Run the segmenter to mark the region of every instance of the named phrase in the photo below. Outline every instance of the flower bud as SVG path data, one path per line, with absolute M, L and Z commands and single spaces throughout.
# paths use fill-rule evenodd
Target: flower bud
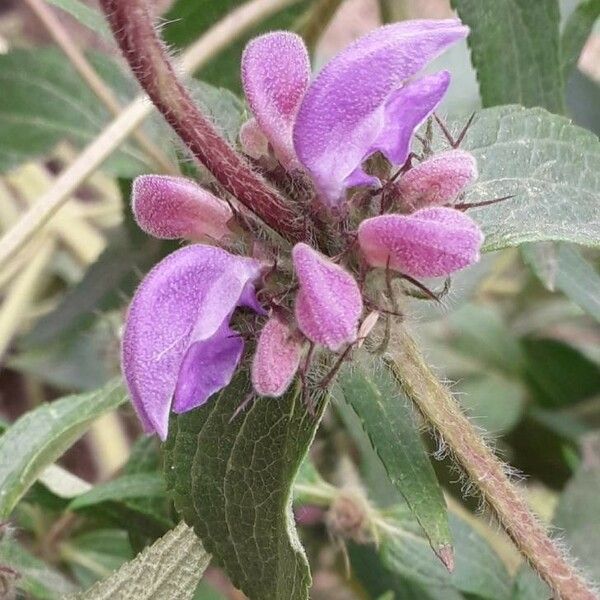
M 402 176 L 396 187 L 401 197 L 402 203 L 411 210 L 443 205 L 452 201 L 470 184 L 475 181 L 478 175 L 476 159 L 470 153 L 460 150 L 452 150 L 437 155 L 415 166 Z
M 254 390 L 261 396 L 279 397 L 286 391 L 298 369 L 301 355 L 302 345 L 301 336 L 291 331 L 287 324 L 276 316 L 271 316 L 264 326 L 259 336 L 251 370 L 251 377 Z
M 234 216 L 230 207 L 226 202 L 191 181 L 180 177 L 152 175 L 143 175 L 134 180 L 132 192 L 132 210 L 140 228 L 152 236 L 163 239 L 175 239 L 179 238 L 198 239 L 207 235 L 217 240 L 230 233 L 226 223 Z
M 357 338 L 358 322 L 363 306 L 361 292 L 355 280 L 348 272 L 305 244 L 299 243 L 293 249 L 292 256 L 294 267 L 300 286 L 295 305 L 295 313 L 298 326 L 304 335 L 313 342 L 335 351 L 345 344 L 354 342 Z
M 263 156 L 268 155 L 269 151 L 268 146 L 269 142 L 255 119 L 251 118 L 242 125 L 239 134 L 240 143 L 245 154 L 255 159 L 259 159 Z
M 413 277 L 432 277 L 448 275 L 478 261 L 480 247 L 483 241 L 483 235 L 478 225 L 464 213 L 450 208 L 437 207 L 421 210 L 409 215 L 387 215 L 371 218 L 362 222 L 358 230 L 358 241 L 363 254 L 370 265 L 376 267 L 386 267 Z

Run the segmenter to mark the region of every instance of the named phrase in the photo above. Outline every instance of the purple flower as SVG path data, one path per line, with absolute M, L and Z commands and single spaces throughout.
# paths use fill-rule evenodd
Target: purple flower
M 330 206 L 337 206 L 343 201 L 346 189 L 353 186 L 378 184 L 378 180 L 363 171 L 362 162 L 379 150 L 394 164 L 401 165 L 407 158 L 413 133 L 438 105 L 449 85 L 450 75 L 446 72 L 418 77 L 418 73 L 432 60 L 452 44 L 467 35 L 468 29 L 456 19 L 401 22 L 376 29 L 342 51 L 327 64 L 302 96 L 307 80 L 307 52 L 301 40 L 291 34 L 280 32 L 265 35 L 253 41 L 245 52 L 243 70 L 244 89 L 255 117 L 274 149 L 276 156 L 284 155 L 282 163 L 285 168 L 296 156 L 311 176 L 323 202 Z M 293 135 L 293 153 L 290 141 L 291 131 Z
M 218 240 L 229 233 L 227 225 L 234 215 L 228 204 L 188 179 L 176 177 L 153 175 L 143 175 L 135 179 L 132 190 L 132 209 L 137 222 L 142 229 L 154 237 L 165 239 L 199 239 L 205 236 Z
M 132 207 L 140 227 L 156 237 L 196 239 L 207 236 L 227 249 L 248 249 L 270 259 L 264 263 L 209 245 L 189 245 L 166 258 L 149 273 L 134 295 L 124 329 L 122 367 L 132 400 L 145 430 L 166 438 L 170 411 L 181 413 L 200 406 L 230 382 L 243 354 L 244 341 L 229 325 L 236 308 L 249 308 L 255 315 L 271 314 L 259 334 L 250 374 L 254 391 L 261 396 L 280 397 L 294 380 L 307 339 L 322 351 L 339 352 L 344 360 L 352 344 L 360 345 L 380 316 L 375 309 L 361 322 L 364 298 L 355 277 L 359 266 L 388 267 L 415 278 L 447 275 L 478 260 L 483 237 L 478 225 L 462 212 L 441 205 L 450 203 L 478 176 L 474 157 L 458 149 L 436 155 L 414 165 L 407 161 L 412 135 L 439 103 L 448 87 L 449 73 L 418 74 L 436 56 L 469 31 L 457 19 L 398 23 L 377 29 L 338 54 L 310 84 L 308 52 L 297 35 L 278 31 L 250 41 L 242 57 L 242 77 L 245 91 L 253 116 L 240 130 L 239 141 L 247 155 L 256 159 L 262 174 L 288 195 L 297 217 L 307 219 L 307 239 L 312 231 L 319 246 L 296 242 L 290 256 L 267 235 L 259 241 L 255 223 L 231 211 L 230 204 L 186 179 L 146 175 L 135 180 Z M 398 182 L 382 169 L 381 181 L 363 170 L 364 161 L 379 151 L 403 173 Z M 381 194 L 361 195 L 361 203 L 346 198 L 349 187 L 381 185 Z M 398 203 L 413 214 L 383 214 Z M 308 176 L 317 192 L 316 206 L 310 206 L 312 191 Z M 266 310 L 257 302 L 256 289 L 259 284 Z M 246 230 L 236 239 L 232 232 Z M 326 254 L 337 252 L 336 261 Z
M 242 58 L 242 79 L 246 97 L 258 124 L 270 142 L 276 157 L 288 171 L 300 167 L 292 141 L 292 134 L 295 118 L 309 83 L 310 75 L 310 62 L 304 43 L 298 35 L 287 32 L 276 32 L 261 36 L 253 40 L 247 45 Z
M 403 205 L 411 210 L 450 203 L 470 184 L 477 179 L 478 174 L 476 161 L 473 155 L 461 150 L 452 150 L 435 155 L 420 163 L 404 174 L 396 186 Z
M 436 207 L 421 210 L 409 215 L 386 215 L 367 219 L 360 224 L 358 232 L 358 240 L 363 254 L 372 267 L 388 267 L 412 277 L 433 277 L 446 275 L 479 261 L 479 250 L 483 240 L 483 235 L 477 224 L 469 217 L 460 211 L 443 207 Z
M 240 359 L 244 345 L 242 339 L 230 329 L 229 322 L 236 307 L 247 307 L 257 312 L 264 312 L 256 300 L 255 286 L 261 275 L 261 264 L 253 259 L 235 256 L 221 249 L 204 245 L 191 245 L 174 252 L 152 269 L 138 288 L 129 309 L 123 334 L 122 355 L 123 371 L 133 404 L 146 431 L 155 432 L 164 440 L 167 436 L 169 411 L 184 412 L 201 405 L 214 393 L 229 384 Z
M 336 352 L 345 344 L 352 343 L 357 339 L 358 323 L 363 307 L 362 297 L 359 287 L 351 274 L 305 244 L 301 243 L 295 246 L 292 253 L 294 267 L 299 283 L 299 290 L 296 297 L 295 314 L 298 327 L 307 338 L 313 342 Z
M 279 397 L 286 391 L 298 369 L 304 340 L 297 332 L 292 331 L 288 325 L 278 316 L 271 316 L 262 329 L 258 339 L 257 345 L 252 365 L 251 378 L 254 390 L 261 396 Z

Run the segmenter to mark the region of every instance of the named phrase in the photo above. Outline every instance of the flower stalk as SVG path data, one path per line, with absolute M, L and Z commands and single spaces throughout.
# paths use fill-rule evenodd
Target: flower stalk
M 230 193 L 271 227 L 277 230 L 290 241 L 301 241 L 305 235 L 302 221 L 286 200 L 251 168 L 249 164 L 221 137 L 211 122 L 203 115 L 184 86 L 179 80 L 169 59 L 166 48 L 156 32 L 145 0 L 101 0 L 102 7 L 118 44 L 137 79 L 157 108 L 197 159 L 201 162 Z
M 437 378 L 426 363 L 414 340 L 402 326 L 398 326 L 394 331 L 389 350 L 395 372 L 407 394 L 416 405 L 426 420 L 440 435 L 455 459 L 475 486 L 517 547 L 558 598 L 565 600 L 595 600 L 597 597 L 571 563 L 566 555 L 549 536 L 544 527 L 529 508 L 523 496 L 507 475 L 507 468 L 492 451 L 475 427 L 462 411 L 459 405 L 450 392 Z

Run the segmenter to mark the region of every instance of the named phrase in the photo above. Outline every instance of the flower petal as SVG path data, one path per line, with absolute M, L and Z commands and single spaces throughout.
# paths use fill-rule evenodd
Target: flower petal
M 410 215 L 387 215 L 371 218 L 362 222 L 358 230 L 358 240 L 362 251 L 369 264 L 375 267 L 385 267 L 389 262 L 389 268 L 414 277 L 431 277 L 447 275 L 478 261 L 480 247 L 483 241 L 483 235 L 479 227 L 470 217 L 459 211 L 449 208 L 437 207 L 418 211 Z
M 381 137 L 385 127 L 390 124 L 382 109 L 391 94 L 403 86 L 429 62 L 453 43 L 467 35 L 468 29 L 456 19 L 407 21 L 382 27 L 361 38 L 344 50 L 327 64 L 307 91 L 298 113 L 294 130 L 294 145 L 300 161 L 310 172 L 325 201 L 331 205 L 338 204 L 343 195 L 346 180 L 373 151 L 373 146 Z M 395 116 L 398 112 L 390 106 L 391 111 Z M 396 155 L 403 154 L 396 149 Z M 389 146 L 389 140 L 384 145 Z
M 478 178 L 477 163 L 475 157 L 470 153 L 460 150 L 452 150 L 435 155 L 431 158 L 415 166 L 404 174 L 396 186 L 401 197 L 402 203 L 412 210 L 449 203 L 453 200 L 469 185 Z
M 286 391 L 299 367 L 302 348 L 302 342 L 297 333 L 293 333 L 285 322 L 276 316 L 272 316 L 266 323 L 259 336 L 251 371 L 252 382 L 254 390 L 261 396 L 279 397 Z
M 297 112 L 308 85 L 310 77 L 310 64 L 307 50 L 302 40 L 298 35 L 288 32 L 274 32 L 257 37 L 247 45 L 242 58 L 242 79 L 245 94 L 252 111 L 260 127 L 270 142 L 276 157 L 287 170 L 301 168 L 292 143 L 292 131 Z
M 173 401 L 172 410 L 177 413 L 183 413 L 206 403 L 209 397 L 230 383 L 243 353 L 244 343 L 241 337 L 229 328 L 228 324 L 224 323 L 222 327 L 209 339 L 192 343 L 184 356 L 178 376 Z
M 188 179 L 177 177 L 154 175 L 143 175 L 135 179 L 132 190 L 132 210 L 141 229 L 155 237 L 165 239 L 175 239 L 179 238 L 196 239 L 206 235 L 218 240 L 230 232 L 226 223 L 233 217 L 230 205 Z
M 357 336 L 358 322 L 363 306 L 361 292 L 355 280 L 348 272 L 305 244 L 299 243 L 294 248 L 292 254 L 294 268 L 300 285 L 295 304 L 295 313 L 298 327 L 307 338 L 334 351 L 338 350 L 343 344 L 355 342 Z
M 435 74 L 424 77 L 408 84 L 391 93 L 384 105 L 363 122 L 364 139 L 365 158 L 377 151 L 382 152 L 393 164 L 402 165 L 408 157 L 412 137 L 416 131 L 440 103 L 448 88 L 450 81 L 450 75 L 446 70 Z M 362 160 L 354 172 L 342 182 L 344 189 L 353 185 L 377 185 L 379 180 L 363 172 Z M 373 131 L 379 131 L 378 137 L 373 138 Z
M 245 154 L 255 159 L 268 155 L 268 141 L 255 118 L 251 118 L 242 125 L 239 134 L 240 143 Z
M 191 245 L 174 252 L 152 269 L 137 289 L 129 309 L 124 328 L 122 351 L 122 368 L 133 404 L 147 432 L 157 432 L 163 440 L 167 434 L 169 410 L 182 364 L 191 344 L 216 338 L 253 282 L 260 276 L 261 264 L 251 259 L 232 255 L 218 248 L 202 245 Z

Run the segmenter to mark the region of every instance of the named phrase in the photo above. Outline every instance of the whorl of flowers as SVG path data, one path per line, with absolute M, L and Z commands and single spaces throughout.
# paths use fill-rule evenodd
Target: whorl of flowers
M 202 405 L 230 382 L 244 354 L 244 339 L 232 326 L 240 310 L 253 320 L 257 339 L 250 375 L 256 395 L 276 397 L 283 394 L 314 352 L 334 352 L 343 357 L 371 331 L 378 312 L 366 283 L 368 272 L 378 268 L 390 277 L 416 278 L 446 276 L 477 261 L 484 236 L 475 222 L 455 202 L 477 176 L 476 160 L 468 153 L 455 148 L 434 155 L 426 144 L 419 155 L 410 152 L 415 130 L 431 116 L 449 87 L 450 74 L 446 71 L 425 75 L 419 73 L 434 58 L 469 32 L 457 19 L 404 22 L 382 27 L 363 37 L 334 57 L 311 82 L 308 53 L 300 37 L 288 32 L 269 33 L 249 42 L 242 59 L 242 81 L 252 117 L 240 131 L 240 146 L 259 172 L 283 192 L 292 211 L 302 219 L 306 238 L 290 247 L 258 234 L 256 220 L 218 188 L 204 189 L 188 179 L 148 175 L 137 179 L 133 188 L 132 209 L 141 228 L 159 238 L 181 238 L 196 242 L 171 254 L 156 266 L 138 287 L 128 312 L 123 339 L 123 369 L 134 406 L 146 430 L 167 438 L 169 411 L 181 413 Z

